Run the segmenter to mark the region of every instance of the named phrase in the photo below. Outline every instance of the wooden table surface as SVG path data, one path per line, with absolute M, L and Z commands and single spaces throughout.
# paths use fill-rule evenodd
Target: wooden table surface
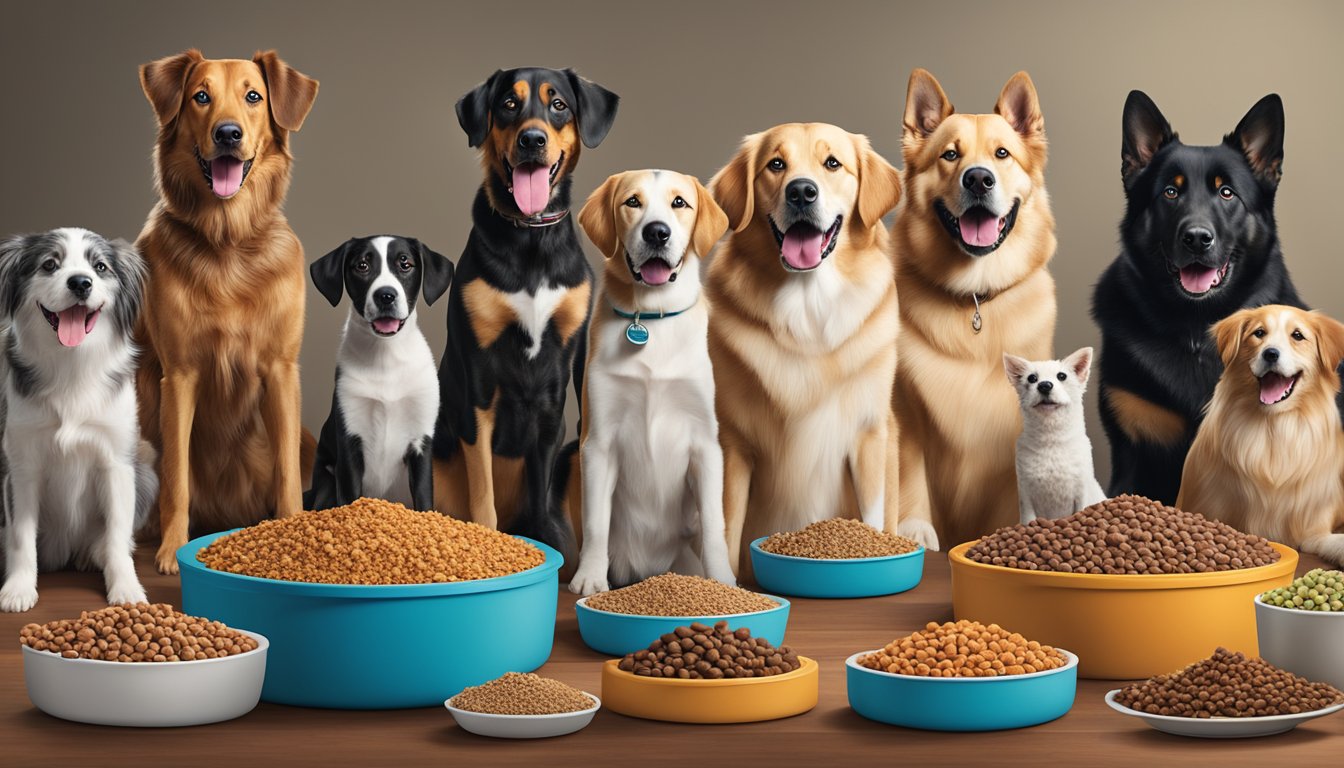
M 60 573 L 41 576 L 39 604 L 29 613 L 0 615 L 0 663 L 0 765 L 69 766 L 225 765 L 229 766 L 544 765 L 633 766 L 696 762 L 723 766 L 766 765 L 967 764 L 1008 765 L 1250 765 L 1311 766 L 1340 765 L 1344 754 L 1344 714 L 1315 720 L 1285 735 L 1246 741 L 1205 741 L 1164 735 L 1108 709 L 1102 697 L 1115 683 L 1081 680 L 1074 708 L 1064 718 L 1033 729 L 978 734 L 946 734 L 900 729 L 864 720 L 847 707 L 843 661 L 851 652 L 880 646 L 900 635 L 951 617 L 948 565 L 945 556 L 931 552 L 922 584 L 903 595 L 852 601 L 794 600 L 788 634 L 788 644 L 821 663 L 820 702 L 810 713 L 784 720 L 757 724 L 693 726 L 644 721 L 601 711 L 587 729 L 571 736 L 532 742 L 491 740 L 462 732 L 443 708 L 394 711 L 332 711 L 263 704 L 247 716 L 231 722 L 194 728 L 141 730 L 80 725 L 49 717 L 33 708 L 25 693 L 17 635 L 24 623 L 70 617 L 103 604 L 100 574 Z M 604 657 L 586 648 L 579 639 L 571 594 L 562 588 L 554 652 L 541 673 L 599 694 L 599 669 Z M 151 600 L 179 604 L 177 578 L 153 575 L 146 580 Z M 153 573 L 151 549 L 137 557 L 141 575 Z M 1301 571 L 1322 564 L 1304 555 Z M 434 640 L 410 635 L 412 643 Z

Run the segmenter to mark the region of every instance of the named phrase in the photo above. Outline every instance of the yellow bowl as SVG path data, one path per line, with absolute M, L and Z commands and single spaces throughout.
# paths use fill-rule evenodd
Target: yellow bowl
M 1217 646 L 1258 654 L 1254 599 L 1260 592 L 1291 583 L 1298 561 L 1298 553 L 1285 545 L 1270 542 L 1281 558 L 1275 563 L 1255 568 L 1192 574 L 1120 575 L 1032 571 L 972 562 L 965 554 L 976 542 L 966 542 L 949 551 L 955 618 L 998 625 L 1041 643 L 1070 649 L 1080 657 L 1079 676 L 1094 679 L 1138 679 L 1171 672 L 1211 655 Z
M 819 665 L 809 657 L 799 657 L 801 668 L 782 675 L 755 678 L 705 680 L 643 677 L 618 669 L 618 659 L 605 662 L 602 672 L 602 701 L 605 709 L 637 718 L 686 723 L 733 723 L 765 721 L 801 714 L 814 708 L 818 701 Z

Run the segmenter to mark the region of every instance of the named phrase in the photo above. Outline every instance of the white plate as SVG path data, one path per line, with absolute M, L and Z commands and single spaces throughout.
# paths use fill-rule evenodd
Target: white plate
M 526 739 L 555 737 L 577 732 L 589 724 L 601 705 L 600 699 L 594 695 L 584 692 L 595 703 L 588 709 L 576 712 L 541 715 L 520 715 L 488 714 L 467 711 L 450 706 L 451 698 L 443 704 L 452 715 L 459 726 L 474 734 L 497 738 Z
M 1115 689 L 1106 694 L 1105 701 L 1113 709 L 1123 714 L 1141 719 L 1156 730 L 1175 735 L 1202 738 L 1246 738 L 1266 736 L 1284 733 L 1309 720 L 1344 710 L 1344 702 L 1323 709 L 1297 714 L 1239 718 L 1226 717 L 1210 718 L 1195 718 L 1159 715 L 1137 711 L 1118 703 L 1115 699 L 1121 689 Z

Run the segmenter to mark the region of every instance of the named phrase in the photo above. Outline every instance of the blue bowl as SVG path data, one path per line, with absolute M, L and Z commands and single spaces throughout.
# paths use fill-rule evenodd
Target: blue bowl
M 1076 695 L 1078 656 L 1061 650 L 1068 659 L 1066 666 L 1040 673 L 986 678 L 938 678 L 902 675 L 872 670 L 858 665 L 858 659 L 870 652 L 859 652 L 846 660 L 849 705 L 863 717 L 883 723 L 926 730 L 963 732 L 1014 729 L 1042 724 L 1064 716 L 1072 706 Z
M 774 554 L 760 548 L 767 537 L 762 537 L 750 542 L 750 554 L 755 578 L 762 588 L 774 593 L 811 598 L 859 598 L 894 594 L 907 591 L 917 586 L 922 577 L 925 550 L 922 546 L 913 552 L 885 557 L 834 559 L 817 559 Z
M 622 656 L 644 649 L 664 634 L 672 632 L 678 627 L 700 622 L 711 626 L 720 620 L 726 620 L 733 629 L 747 627 L 753 637 L 762 637 L 776 647 L 783 645 L 790 607 L 789 601 L 773 595 L 764 595 L 780 603 L 777 607 L 766 611 L 716 616 L 657 616 L 622 614 L 594 609 L 587 606 L 587 597 L 576 602 L 576 615 L 582 640 L 592 649 L 611 656 Z
M 258 578 L 209 569 L 196 559 L 197 551 L 231 531 L 197 538 L 178 550 L 183 611 L 265 635 L 271 642 L 261 699 L 269 702 L 310 707 L 349 709 L 385 709 L 438 706 L 468 686 L 478 685 L 510 672 L 531 672 L 545 663 L 552 650 L 562 554 L 544 544 L 524 538 L 546 554 L 543 565 L 503 577 L 460 582 L 417 585 L 329 585 Z

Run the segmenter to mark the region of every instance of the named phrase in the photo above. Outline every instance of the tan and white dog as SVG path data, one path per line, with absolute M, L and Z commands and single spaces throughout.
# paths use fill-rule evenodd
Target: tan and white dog
M 896 518 L 896 422 L 889 405 L 896 370 L 899 317 L 889 236 L 881 220 L 900 199 L 899 174 L 871 148 L 867 139 L 825 123 L 784 124 L 746 138 L 736 156 L 713 179 L 710 187 L 734 229 L 711 263 L 706 288 L 716 310 L 709 337 L 725 466 L 724 509 L 730 554 L 736 571 L 745 541 L 831 517 L 859 517 L 874 527 L 894 529 Z
M 904 197 L 893 226 L 901 317 L 900 367 L 894 404 L 901 430 L 901 533 L 935 550 L 941 541 L 957 544 L 1018 521 L 1014 445 L 1023 425 L 1015 391 L 1001 385 L 1004 353 L 1035 360 L 1050 358 L 1056 315 L 1055 286 L 1046 266 L 1055 251 L 1054 221 L 1044 183 L 1047 144 L 1036 90 L 1025 71 L 1014 75 L 1003 88 L 993 114 L 958 114 L 932 74 L 917 68 L 910 79 L 903 125 Z
M 601 287 L 590 328 L 581 417 L 582 547 L 579 568 L 569 584 L 572 592 L 587 595 L 672 570 L 734 583 L 725 542 L 722 501 L 723 461 L 718 439 L 714 382 L 707 345 L 711 304 L 701 293 L 700 262 L 727 229 L 727 218 L 697 178 L 668 171 L 642 170 L 612 175 L 589 198 L 579 216 L 580 225 L 606 258 Z

